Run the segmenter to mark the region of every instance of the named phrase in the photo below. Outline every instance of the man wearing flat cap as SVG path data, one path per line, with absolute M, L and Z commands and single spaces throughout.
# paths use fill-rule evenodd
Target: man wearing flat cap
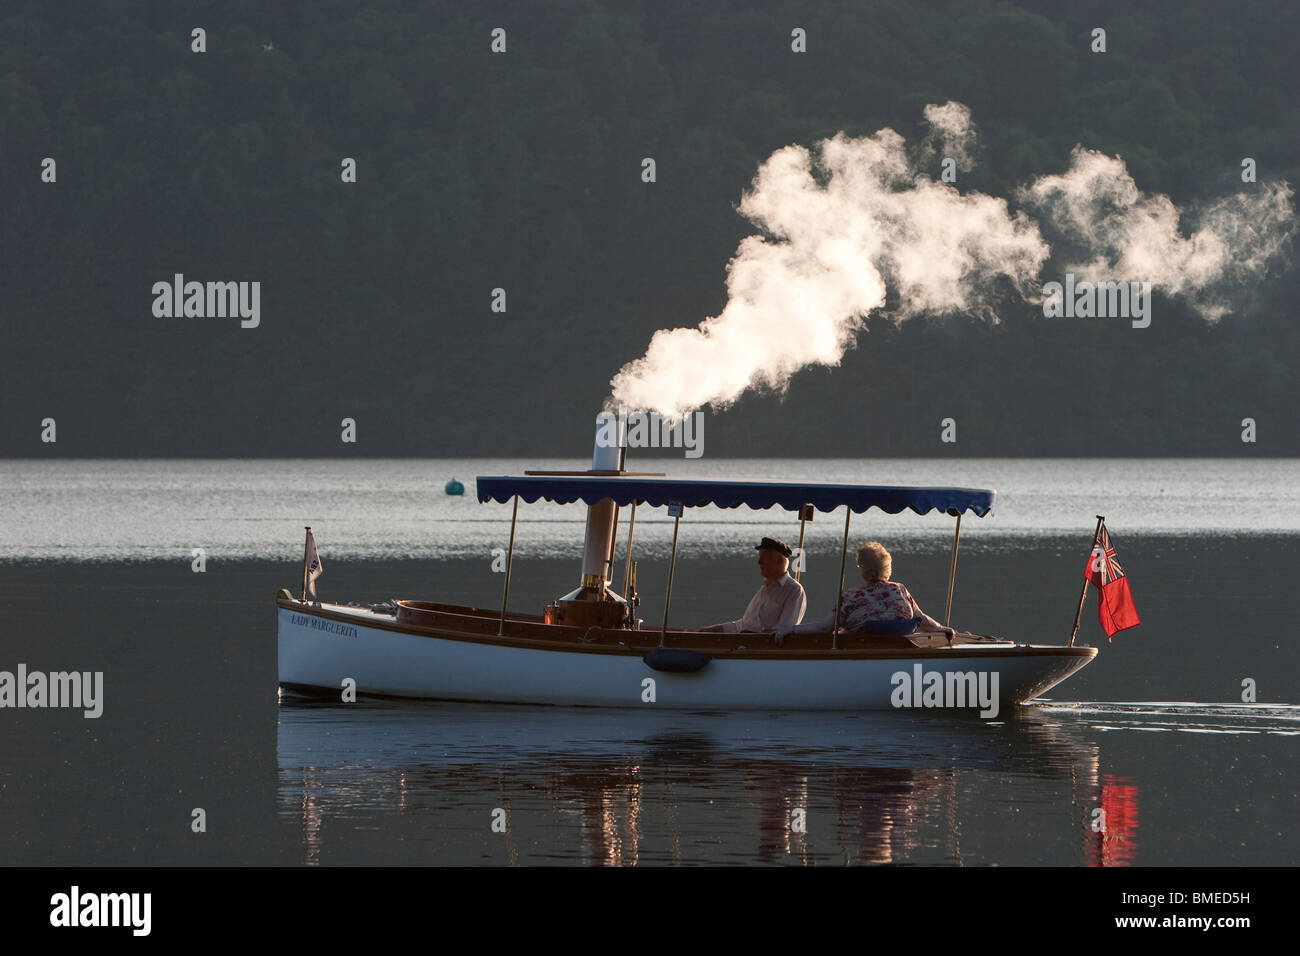
M 763 581 L 740 619 L 704 627 L 704 631 L 733 633 L 742 632 L 779 633 L 792 627 L 801 621 L 805 613 L 807 601 L 805 592 L 800 583 L 787 573 L 792 551 L 785 543 L 765 536 L 755 548 L 758 552 L 758 564 Z

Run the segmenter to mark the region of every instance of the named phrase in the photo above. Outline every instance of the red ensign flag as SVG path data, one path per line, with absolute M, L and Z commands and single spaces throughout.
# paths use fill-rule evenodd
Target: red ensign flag
M 1107 529 L 1103 521 L 1086 566 L 1084 576 L 1098 588 L 1098 615 L 1100 624 L 1110 640 L 1115 632 L 1138 625 L 1140 621 L 1132 599 L 1127 578 L 1116 558 L 1115 549 L 1111 546 Z

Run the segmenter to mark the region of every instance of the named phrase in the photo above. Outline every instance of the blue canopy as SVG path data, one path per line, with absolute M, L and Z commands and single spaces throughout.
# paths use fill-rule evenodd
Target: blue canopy
M 746 507 L 763 510 L 775 505 L 791 512 L 808 503 L 825 513 L 846 505 L 857 514 L 873 507 L 894 515 L 908 508 L 921 515 L 936 509 L 954 516 L 968 511 L 983 517 L 991 511 L 996 491 L 964 488 L 859 485 L 752 480 L 748 481 L 604 476 L 480 476 L 476 479 L 478 501 L 508 502 L 516 493 L 528 504 L 542 498 L 565 505 L 580 500 L 591 506 L 608 497 L 622 507 L 638 501 L 656 507 L 678 502 L 689 508 L 711 504 L 727 508 Z

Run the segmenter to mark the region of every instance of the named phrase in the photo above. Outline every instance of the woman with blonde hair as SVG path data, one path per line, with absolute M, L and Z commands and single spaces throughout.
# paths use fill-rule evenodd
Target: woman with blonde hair
M 844 592 L 838 614 L 841 629 L 846 633 L 878 630 L 893 633 L 942 633 L 950 639 L 956 634 L 953 628 L 945 626 L 921 610 L 904 585 L 890 580 L 892 572 L 892 556 L 881 543 L 873 540 L 865 543 L 858 549 L 856 562 L 862 582 L 861 586 Z M 833 628 L 836 615 L 834 610 L 823 619 L 801 624 L 783 633 L 827 633 Z M 872 627 L 880 623 L 886 627 Z

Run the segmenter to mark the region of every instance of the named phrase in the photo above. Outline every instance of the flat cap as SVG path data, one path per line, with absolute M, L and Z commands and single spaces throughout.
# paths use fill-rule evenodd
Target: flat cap
M 755 550 L 761 550 L 766 549 L 775 551 L 788 558 L 792 557 L 792 549 L 781 540 L 768 537 L 764 537 L 759 544 L 755 546 Z

